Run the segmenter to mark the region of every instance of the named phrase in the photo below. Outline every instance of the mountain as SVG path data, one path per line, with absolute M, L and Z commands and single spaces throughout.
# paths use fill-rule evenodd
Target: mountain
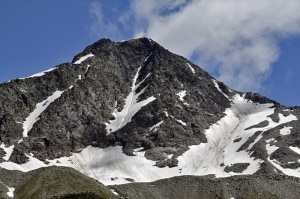
M 136 182 L 152 182 L 170 177 L 176 183 L 179 179 L 183 187 L 187 177 L 175 177 L 188 175 L 195 181 L 206 182 L 206 177 L 191 177 L 213 175 L 211 185 L 215 186 L 215 179 L 222 179 L 219 183 L 247 178 L 251 185 L 259 181 L 263 184 L 269 183 L 268 178 L 288 184 L 291 179 L 280 175 L 300 178 L 300 107 L 286 107 L 257 93 L 242 93 L 229 88 L 224 84 L 216 80 L 206 72 L 183 57 L 173 54 L 149 38 L 143 38 L 121 42 L 114 42 L 108 39 L 102 39 L 86 48 L 74 58 L 71 63 L 65 63 L 53 68 L 26 78 L 12 80 L 0 85 L 0 175 L 0 185 L 9 192 L 6 197 L 14 193 L 18 194 L 28 181 L 17 183 L 6 180 L 11 178 L 16 179 L 26 174 L 30 176 L 36 171 L 52 169 L 56 172 L 55 166 L 69 167 L 106 185 L 132 183 L 127 186 L 135 186 Z M 237 192 L 230 192 L 232 197 L 238 197 Z M 295 191 L 293 196 L 300 196 L 300 193 Z M 299 181 L 295 181 L 296 187 Z

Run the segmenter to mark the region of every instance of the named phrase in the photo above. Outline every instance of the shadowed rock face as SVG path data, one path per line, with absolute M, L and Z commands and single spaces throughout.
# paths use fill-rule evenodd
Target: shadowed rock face
M 72 62 L 61 64 L 45 74 L 23 79 L 15 79 L 0 85 L 0 162 L 26 163 L 33 157 L 46 163 L 50 160 L 78 153 L 88 146 L 103 148 L 114 146 L 122 146 L 122 152 L 129 156 L 134 156 L 137 149 L 143 151 L 146 159 L 155 161 L 154 166 L 161 168 L 173 168 L 178 166 L 180 157 L 188 151 L 193 144 L 210 147 L 203 156 L 213 155 L 219 161 L 217 166 L 230 175 L 240 174 L 253 165 L 244 161 L 224 164 L 225 156 L 231 145 L 239 146 L 233 153 L 244 153 L 255 161 L 260 160 L 256 174 L 265 175 L 281 174 L 288 169 L 299 172 L 300 125 L 300 107 L 286 107 L 257 93 L 242 93 L 230 89 L 224 84 L 215 80 L 206 72 L 186 59 L 168 51 L 152 40 L 144 38 L 122 42 L 113 42 L 108 39 L 103 39 L 89 46 L 82 52 L 75 56 Z M 79 197 L 96 197 L 92 194 L 72 193 Z M 214 129 L 209 136 L 205 133 L 212 127 Z M 236 100 L 236 96 L 242 97 L 242 103 Z M 131 183 L 134 179 L 130 176 L 126 180 Z M 270 114 L 263 116 L 259 114 L 264 111 Z M 259 109 L 267 104 L 270 104 L 266 109 Z M 67 198 L 74 195 L 60 195 Z M 232 117 L 227 117 L 230 109 Z M 264 118 L 253 118 L 252 115 Z M 230 122 L 237 122 L 234 126 Z M 178 168 L 180 173 L 183 168 Z

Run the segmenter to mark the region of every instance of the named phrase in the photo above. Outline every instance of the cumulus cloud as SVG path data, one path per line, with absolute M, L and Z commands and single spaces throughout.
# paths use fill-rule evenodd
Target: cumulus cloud
M 153 0 L 133 0 L 131 7 L 132 14 L 136 20 L 135 37 L 146 36 L 152 38 L 170 50 L 174 52 L 189 58 L 193 57 L 200 66 L 211 72 L 213 71 L 218 78 L 234 88 L 240 90 L 259 90 L 262 83 L 271 71 L 273 63 L 278 59 L 280 52 L 278 41 L 293 35 L 300 34 L 300 4 L 299 0 L 195 0 L 167 0 L 163 1 Z

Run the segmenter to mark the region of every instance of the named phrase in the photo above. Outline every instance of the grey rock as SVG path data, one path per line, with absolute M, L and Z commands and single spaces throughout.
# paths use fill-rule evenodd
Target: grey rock
M 8 160 L 19 164 L 26 163 L 30 154 L 42 161 L 71 155 L 90 145 L 96 147 L 105 148 L 111 146 L 122 146 L 125 155 L 133 156 L 137 148 L 145 152 L 145 157 L 156 162 L 155 167 L 176 167 L 178 163 L 177 158 L 189 149 L 189 146 L 208 142 L 204 131 L 225 116 L 224 111 L 231 106 L 231 98 L 237 94 L 243 94 L 245 98 L 258 104 L 273 103 L 274 112 L 268 116 L 273 122 L 278 123 L 281 117 L 285 117 L 292 114 L 300 119 L 300 106 L 286 107 L 257 93 L 243 93 L 230 89 L 223 83 L 215 80 L 206 72 L 183 57 L 173 54 L 152 40 L 144 38 L 121 42 L 114 42 L 108 39 L 102 39 L 84 49 L 81 53 L 75 56 L 71 63 L 64 63 L 42 76 L 22 79 L 16 79 L 0 85 L 0 144 L 4 143 L 5 147 L 14 145 L 14 151 Z M 232 197 L 239 198 L 299 198 L 299 180 L 283 175 L 274 175 L 278 172 L 268 159 L 266 144 L 274 145 L 279 148 L 271 155 L 271 159 L 277 160 L 283 168 L 299 168 L 299 155 L 288 147 L 300 147 L 300 123 L 298 119 L 264 130 L 260 130 L 269 125 L 269 121 L 265 120 L 244 129 L 248 130 L 259 129 L 237 150 L 247 152 L 251 157 L 259 159 L 263 162 L 259 171 L 252 176 L 235 177 L 220 179 L 216 179 L 212 176 L 200 177 L 185 176 L 155 182 L 151 184 L 143 183 L 118 186 L 114 187 L 125 198 L 196 198 L 228 198 Z M 139 68 L 140 70 L 136 84 L 141 84 L 135 92 L 144 91 L 138 98 L 138 102 L 152 96 L 155 100 L 143 107 L 134 115 L 129 123 L 114 132 L 107 131 L 105 124 L 114 119 L 113 113 L 115 108 L 120 112 L 125 104 L 125 99 L 131 91 L 133 80 Z M 37 119 L 27 137 L 23 137 L 23 122 L 35 109 L 37 104 L 45 100 L 58 90 L 63 92 L 61 96 L 48 106 Z M 19 185 L 26 174 L 0 170 L 0 179 L 10 185 Z M 245 170 L 249 166 L 246 162 L 226 166 L 223 162 L 224 171 L 239 173 Z M 279 133 L 284 126 L 292 127 L 290 134 L 284 136 Z M 81 63 L 75 64 L 81 57 L 91 53 L 94 55 Z M 0 149 L 0 162 L 4 161 L 5 150 Z M 75 193 L 77 197 L 94 197 L 94 195 L 82 195 Z M 0 196 L 5 189 L 0 182 Z M 181 99 L 178 94 L 184 91 L 186 95 Z M 234 143 L 240 142 L 241 138 L 236 137 Z M 284 190 L 290 185 L 291 193 Z M 282 181 L 284 188 L 278 188 Z M 128 183 L 134 180 L 128 177 Z M 193 68 L 195 73 L 191 70 L 188 64 Z
M 73 152 L 77 152 L 89 145 L 104 148 L 113 145 L 122 145 L 124 153 L 131 156 L 134 148 L 144 147 L 146 151 L 158 147 L 173 148 L 173 158 L 177 157 L 187 150 L 189 145 L 199 144 L 206 141 L 203 131 L 224 116 L 224 110 L 230 106 L 230 101 L 217 90 L 210 75 L 184 58 L 169 52 L 151 40 L 143 38 L 124 42 L 113 42 L 107 39 L 103 39 L 89 46 L 81 53 L 74 57 L 73 62 L 85 55 L 91 53 L 95 55 L 82 63 L 76 65 L 69 63 L 58 66 L 56 70 L 50 72 L 43 76 L 14 81 L 0 86 L 1 100 L 6 102 L 0 109 L 1 123 L 3 127 L 1 133 L 2 139 L 6 144 L 11 140 L 15 143 L 22 138 L 22 122 L 34 109 L 36 104 L 44 100 L 57 90 L 65 91 L 61 97 L 52 103 L 41 115 L 39 119 L 21 143 L 15 145 L 15 149 L 27 154 L 32 153 L 41 160 L 57 158 L 63 156 L 68 156 Z M 113 118 L 112 113 L 116 101 L 120 110 L 124 104 L 124 98 L 129 94 L 133 77 L 141 65 L 141 70 L 137 82 L 145 80 L 139 88 L 146 88 L 144 93 L 140 96 L 140 100 L 153 96 L 157 99 L 149 106 L 145 106 L 133 117 L 131 122 L 119 130 L 108 135 L 104 124 Z M 21 164 L 25 161 L 20 153 L 13 153 L 11 160 Z M 177 161 L 173 160 L 161 161 L 156 165 L 165 166 L 174 166 Z M 165 121 L 156 132 L 150 132 L 150 127 L 161 121 Z M 183 103 L 176 94 L 183 90 L 187 92 Z M 217 82 L 224 93 L 231 93 L 223 83 Z M 163 156 L 162 152 L 157 151 L 155 155 L 147 155 L 149 159 L 156 160 L 155 156 Z M 193 66 L 196 73 L 193 74 L 187 63 Z M 187 123 L 186 127 L 176 120 L 181 120 Z M 169 116 L 165 115 L 164 111 L 168 112 Z M 145 79 L 149 73 L 151 75 Z

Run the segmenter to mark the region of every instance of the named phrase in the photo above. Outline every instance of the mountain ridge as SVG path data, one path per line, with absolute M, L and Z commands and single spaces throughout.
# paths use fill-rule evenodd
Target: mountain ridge
M 62 64 L 50 70 L 22 79 L 17 79 L 0 85 L 0 100 L 2 104 L 0 108 L 0 168 L 19 170 L 25 172 L 54 165 L 74 168 L 88 176 L 98 180 L 106 185 L 133 182 L 146 182 L 183 175 L 214 175 L 218 177 L 228 177 L 234 175 L 246 175 L 253 174 L 273 175 L 277 173 L 300 177 L 299 121 L 300 113 L 299 107 L 286 107 L 257 93 L 242 93 L 229 88 L 223 83 L 216 80 L 206 72 L 183 57 L 173 54 L 149 38 L 142 38 L 123 42 L 114 42 L 108 39 L 102 39 L 87 47 L 73 58 L 72 62 Z

